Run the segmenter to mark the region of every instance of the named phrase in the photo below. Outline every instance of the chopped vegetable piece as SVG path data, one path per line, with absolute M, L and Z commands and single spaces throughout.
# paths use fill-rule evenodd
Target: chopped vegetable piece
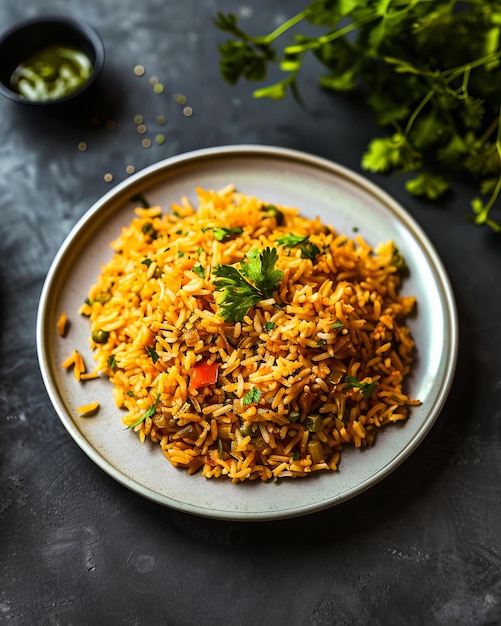
M 105 331 L 101 329 L 95 329 L 97 330 L 92 331 L 92 339 L 95 343 L 102 344 L 106 343 L 108 340 L 109 336 L 109 332 Z
M 316 414 L 312 414 L 307 416 L 304 423 L 304 427 L 310 432 L 317 432 L 322 428 L 323 419 L 321 415 Z
M 306 448 L 307 454 L 309 454 L 311 458 L 313 464 L 318 464 L 324 461 L 324 457 L 323 448 L 321 442 L 317 440 L 313 440 L 308 442 Z
M 107 363 L 109 368 L 114 371 L 115 370 L 117 366 L 116 362 L 116 358 L 114 354 L 111 354 L 108 359 Z
M 190 387 L 193 389 L 197 389 L 202 388 L 217 382 L 219 366 L 217 362 L 210 363 L 205 360 L 197 364 L 193 369 L 190 379 Z
M 391 264 L 395 266 L 398 272 L 406 269 L 406 263 L 404 258 L 401 254 L 398 249 L 394 244 L 393 248 Z
M 252 436 L 253 432 L 252 427 L 252 423 L 246 421 L 241 424 L 239 428 L 240 432 L 241 433 L 243 437 Z

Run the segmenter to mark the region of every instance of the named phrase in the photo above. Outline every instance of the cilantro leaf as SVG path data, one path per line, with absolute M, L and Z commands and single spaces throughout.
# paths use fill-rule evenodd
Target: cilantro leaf
M 306 242 L 310 238 L 307 236 L 300 236 L 290 233 L 281 237 L 277 238 L 276 242 L 280 245 L 287 247 L 294 247 L 302 243 Z
M 228 228 L 220 227 L 209 227 L 201 229 L 204 233 L 208 230 L 212 230 L 214 235 L 215 239 L 221 242 L 235 235 L 241 234 L 243 232 L 243 228 L 239 227 Z
M 242 321 L 250 308 L 264 299 L 270 298 L 273 294 L 283 276 L 283 272 L 275 267 L 278 256 L 274 248 L 266 248 L 262 250 L 253 249 L 248 252 L 245 259 L 240 264 L 240 271 L 233 266 L 227 265 L 218 265 L 214 267 L 213 273 L 219 279 L 214 282 L 215 289 L 219 292 L 216 296 L 216 302 L 220 309 L 220 314 L 223 319 L 231 322 Z
M 314 263 L 315 258 L 321 251 L 317 245 L 310 242 L 308 242 L 305 244 L 300 246 L 302 258 L 309 259 Z
M 155 349 L 152 348 L 148 346 L 145 347 L 146 351 L 149 357 L 152 359 L 154 365 L 158 360 L 159 358 L 159 356 Z
M 371 395 L 378 383 L 377 382 L 369 383 L 363 383 L 358 381 L 355 377 L 351 376 L 345 376 L 345 382 L 344 389 L 358 388 L 361 392 L 364 399 L 368 399 Z
M 201 264 L 196 264 L 192 269 L 192 271 L 199 275 L 201 278 L 205 278 L 205 270 Z
M 257 389 L 256 387 L 252 387 L 244 396 L 242 400 L 242 405 L 245 406 L 258 402 L 262 394 L 261 390 Z
M 449 184 L 443 177 L 426 172 L 423 171 L 414 178 L 407 181 L 406 184 L 406 189 L 412 194 L 418 196 L 424 196 L 430 199 L 435 199 L 446 192 L 449 188 Z
M 246 255 L 247 261 L 245 260 L 240 263 L 240 271 L 243 276 L 254 283 L 259 292 L 266 298 L 270 298 L 283 276 L 283 272 L 274 267 L 278 259 L 278 255 L 275 248 L 266 248 L 262 250 L 252 249 Z
M 440 197 L 448 187 L 450 178 L 465 174 L 482 189 L 485 180 L 495 177 L 500 183 L 495 185 L 486 201 L 475 198 L 472 204 L 475 224 L 485 224 L 497 231 L 496 222 L 489 213 L 498 206 L 497 199 L 501 196 L 501 49 L 500 44 L 501 5 L 499 1 L 450 2 L 371 0 L 305 0 L 305 8 L 261 36 L 250 35 L 240 26 L 236 15 L 219 12 L 214 24 L 231 38 L 219 48 L 221 74 L 230 84 L 242 79 L 262 81 L 272 66 L 283 73 L 284 77 L 254 91 L 254 96 L 282 100 L 290 93 L 299 102 L 298 77 L 303 68 L 311 67 L 304 60 L 311 53 L 325 70 L 318 80 L 319 86 L 341 94 L 358 89 L 379 126 L 391 129 L 391 136 L 373 138 L 361 158 L 363 168 L 373 173 L 415 172 L 415 177 L 405 185 L 409 193 L 433 200 Z M 279 39 L 295 26 L 292 44 L 288 35 L 281 46 Z M 304 23 L 308 34 L 298 32 L 300 23 Z
M 156 396 L 155 402 L 134 422 L 127 427 L 130 428 L 134 428 L 146 419 L 153 417 L 157 409 L 161 393 L 158 393 Z

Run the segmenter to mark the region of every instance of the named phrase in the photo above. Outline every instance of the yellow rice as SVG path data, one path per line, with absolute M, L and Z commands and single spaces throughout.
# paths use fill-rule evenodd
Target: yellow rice
M 95 352 L 96 369 L 110 377 L 116 404 L 125 411 L 123 422 L 143 440 L 159 444 L 165 456 L 174 466 L 201 473 L 208 478 L 226 476 L 235 481 L 305 476 L 319 470 L 337 470 L 343 449 L 348 445 L 359 447 L 373 445 L 379 427 L 407 419 L 410 406 L 420 404 L 406 395 L 403 383 L 412 365 L 414 344 L 404 319 L 413 309 L 416 299 L 397 295 L 401 279 L 395 245 L 390 241 L 373 248 L 360 236 L 349 237 L 316 220 L 305 219 L 296 208 L 278 206 L 283 223 L 262 200 L 241 194 L 230 185 L 219 192 L 197 188 L 198 207 L 193 207 L 185 197 L 167 213 L 159 207 L 135 210 L 136 216 L 113 243 L 114 257 L 106 263 L 80 312 L 90 317 L 91 329 L 108 332 L 106 343 L 90 343 Z M 285 273 L 273 296 L 251 308 L 242 322 L 224 322 L 215 299 L 213 268 L 219 264 L 239 266 L 248 250 L 275 248 L 279 257 L 276 266 Z M 189 385 L 196 365 L 203 362 L 218 364 L 218 382 L 196 389 Z M 301 248 L 278 245 L 276 239 L 290 234 L 304 236 L 321 251 L 313 260 L 302 258 Z M 242 228 L 243 232 L 218 242 L 215 237 L 213 227 Z M 260 394 L 257 402 L 246 403 L 244 397 L 254 389 Z M 360 383 L 354 387 L 346 383 L 347 377 Z M 206 276 L 192 270 L 201 265 Z M 312 415 L 318 425 L 311 430 Z

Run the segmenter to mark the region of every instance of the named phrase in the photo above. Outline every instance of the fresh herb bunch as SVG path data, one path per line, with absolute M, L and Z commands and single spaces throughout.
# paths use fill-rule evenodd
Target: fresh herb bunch
M 233 85 L 241 78 L 264 81 L 270 64 L 278 64 L 285 75 L 282 80 L 255 91 L 253 96 L 283 99 L 289 90 L 300 101 L 297 78 L 306 54 L 313 53 L 328 72 L 318 80 L 321 87 L 339 92 L 361 89 L 380 126 L 390 130 L 386 136 L 373 138 L 362 158 L 362 168 L 374 172 L 398 171 L 402 173 L 415 173 L 406 182 L 407 191 L 415 195 L 435 199 L 448 191 L 452 176 L 468 174 L 479 183 L 479 195 L 473 199 L 471 219 L 478 225 L 486 224 L 499 233 L 501 224 L 492 217 L 491 211 L 501 191 L 501 67 L 500 62 L 501 0 L 313 0 L 302 11 L 265 36 L 251 36 L 240 27 L 236 15 L 217 13 L 216 26 L 234 37 L 220 46 L 220 68 L 223 78 Z M 323 30 L 317 38 L 295 33 L 293 42 L 278 49 L 276 42 L 285 33 L 303 21 Z

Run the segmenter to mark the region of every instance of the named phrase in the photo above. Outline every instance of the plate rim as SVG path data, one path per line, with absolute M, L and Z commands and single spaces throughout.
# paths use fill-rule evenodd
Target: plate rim
M 459 345 L 458 316 L 456 303 L 451 283 L 444 265 L 433 244 L 424 230 L 410 213 L 401 204 L 382 188 L 355 171 L 334 161 L 299 150 L 275 146 L 254 144 L 216 146 L 188 151 L 161 160 L 144 168 L 117 184 L 92 204 L 77 221 L 63 240 L 50 265 L 40 295 L 36 320 L 36 343 L 38 360 L 44 384 L 53 408 L 67 431 L 83 452 L 103 471 L 125 487 L 149 500 L 185 513 L 217 519 L 236 521 L 267 521 L 307 515 L 329 508 L 360 495 L 388 476 L 416 450 L 428 434 L 441 412 L 452 387 L 457 364 Z M 324 502 L 316 502 L 287 510 L 259 512 L 233 511 L 218 511 L 180 502 L 144 486 L 105 459 L 84 436 L 58 401 L 56 386 L 51 376 L 45 341 L 45 315 L 49 304 L 48 300 L 58 267 L 78 233 L 89 220 L 113 202 L 118 204 L 128 190 L 147 186 L 150 180 L 185 163 L 192 166 L 199 161 L 230 156 L 266 157 L 290 160 L 327 171 L 343 178 L 368 193 L 395 213 L 424 253 L 439 279 L 438 284 L 443 299 L 444 309 L 450 328 L 448 357 L 443 376 L 445 383 L 437 394 L 432 408 L 433 418 L 427 418 L 416 435 L 401 448 L 392 460 L 363 483 L 340 495 L 335 495 Z

